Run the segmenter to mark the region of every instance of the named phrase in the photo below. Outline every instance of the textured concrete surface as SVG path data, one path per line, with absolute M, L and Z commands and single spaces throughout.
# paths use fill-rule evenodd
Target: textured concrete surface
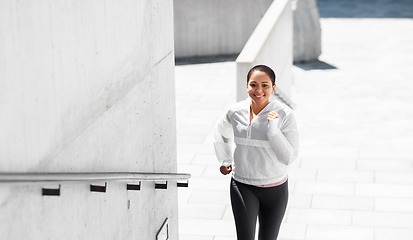
M 176 148 L 173 33 L 173 2 L 164 0 L 122 1 L 24 1 L 0 0 L 0 172 L 176 172 Z M 176 184 L 170 183 L 168 190 L 155 190 L 153 182 L 144 182 L 140 191 L 127 191 L 125 183 L 108 183 L 106 193 L 90 192 L 90 182 L 77 184 L 61 183 L 61 196 L 42 196 L 42 187 L 58 188 L 58 186 L 22 185 L 0 185 L 0 239 L 154 239 L 165 218 L 169 218 L 169 234 L 173 239 L 178 237 L 177 198 Z M 104 181 L 95 184 L 104 185 Z
M 279 239 L 286 240 L 340 240 L 357 239 L 364 240 L 413 240 L 413 210 L 411 204 L 413 200 L 413 126 L 411 122 L 413 115 L 413 69 L 413 43 L 413 19 L 370 18 L 366 19 L 351 18 L 341 19 L 321 19 L 323 51 L 319 61 L 309 64 L 301 64 L 293 66 L 295 111 L 301 134 L 301 151 L 298 161 L 294 163 L 290 175 L 290 198 Z M 235 229 L 229 199 L 229 177 L 220 175 L 212 146 L 213 123 L 224 113 L 227 106 L 235 102 L 235 64 L 230 61 L 220 63 L 185 65 L 176 66 L 178 145 L 178 169 L 182 172 L 190 172 L 193 176 L 187 189 L 179 189 L 179 218 L 180 240 L 235 240 Z

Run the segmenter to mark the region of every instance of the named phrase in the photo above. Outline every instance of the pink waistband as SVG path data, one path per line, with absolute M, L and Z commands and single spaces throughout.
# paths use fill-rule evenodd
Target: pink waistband
M 269 184 L 261 185 L 255 185 L 253 186 L 265 188 L 269 187 L 273 187 L 278 186 L 286 182 L 288 178 L 288 177 L 287 175 L 284 179 L 278 182 Z

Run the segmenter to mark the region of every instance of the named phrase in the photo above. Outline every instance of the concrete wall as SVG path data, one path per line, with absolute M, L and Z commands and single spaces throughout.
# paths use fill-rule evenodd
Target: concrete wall
M 0 172 L 7 172 L 176 172 L 176 148 L 174 82 L 173 1 L 157 0 L 94 1 L 66 0 L 25 1 L 5 0 L 0 3 Z M 106 193 L 90 193 L 89 183 L 75 184 L 61 184 L 61 197 L 41 196 L 41 186 L 0 186 L 0 235 L 2 239 L 155 239 L 155 235 L 165 218 L 169 218 L 169 232 L 171 239 L 177 239 L 177 198 L 176 185 L 170 183 L 168 190 L 155 190 L 153 182 L 143 182 L 141 191 L 126 191 L 126 184 L 109 182 Z
M 293 18 L 290 0 L 278 0 L 273 2 L 253 33 L 246 44 L 236 61 L 237 67 L 237 101 L 247 98 L 246 82 L 247 82 L 246 76 L 249 69 L 258 64 L 264 64 L 270 66 L 276 73 L 277 77 L 276 84 L 276 93 L 280 95 L 287 103 L 291 104 L 291 94 L 292 74 L 291 69 L 293 61 Z
M 213 0 L 202 0 L 198 1 L 184 0 L 174 0 L 175 22 L 175 53 L 177 58 L 187 57 L 216 55 L 239 54 L 257 25 L 273 1 L 274 0 L 227 0 L 223 1 Z M 293 46 L 294 62 L 308 62 L 317 60 L 321 52 L 321 29 L 319 21 L 319 14 L 316 0 L 292 0 L 294 24 Z
M 174 0 L 175 38 L 175 53 L 176 57 L 186 57 L 216 55 L 239 54 L 253 31 L 273 0 L 204 0 L 200 1 L 186 0 Z
M 294 62 L 309 62 L 317 60 L 321 53 L 321 28 L 319 19 L 320 19 L 319 13 L 316 0 L 292 0 L 293 7 L 294 25 Z

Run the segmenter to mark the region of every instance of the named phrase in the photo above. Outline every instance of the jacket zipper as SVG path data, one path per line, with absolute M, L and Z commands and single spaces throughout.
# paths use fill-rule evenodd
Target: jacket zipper
M 255 116 L 250 122 L 248 126 L 247 133 L 247 138 L 250 139 L 251 139 L 251 135 L 253 123 L 252 123 L 257 116 Z
M 247 138 L 250 139 L 251 137 L 251 132 L 252 126 L 251 121 L 248 126 L 247 133 Z

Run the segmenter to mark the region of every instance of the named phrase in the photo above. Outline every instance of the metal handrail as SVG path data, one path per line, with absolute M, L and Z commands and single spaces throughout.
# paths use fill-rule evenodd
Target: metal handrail
M 122 182 L 153 181 L 169 181 L 188 180 L 192 175 L 185 173 L 157 173 L 135 172 L 98 172 L 94 173 L 82 172 L 61 172 L 63 173 L 54 172 L 46 173 L 48 172 L 28 173 L 18 172 L 12 173 L 0 172 L 0 184 L 45 184 L 68 183 L 113 181 Z

